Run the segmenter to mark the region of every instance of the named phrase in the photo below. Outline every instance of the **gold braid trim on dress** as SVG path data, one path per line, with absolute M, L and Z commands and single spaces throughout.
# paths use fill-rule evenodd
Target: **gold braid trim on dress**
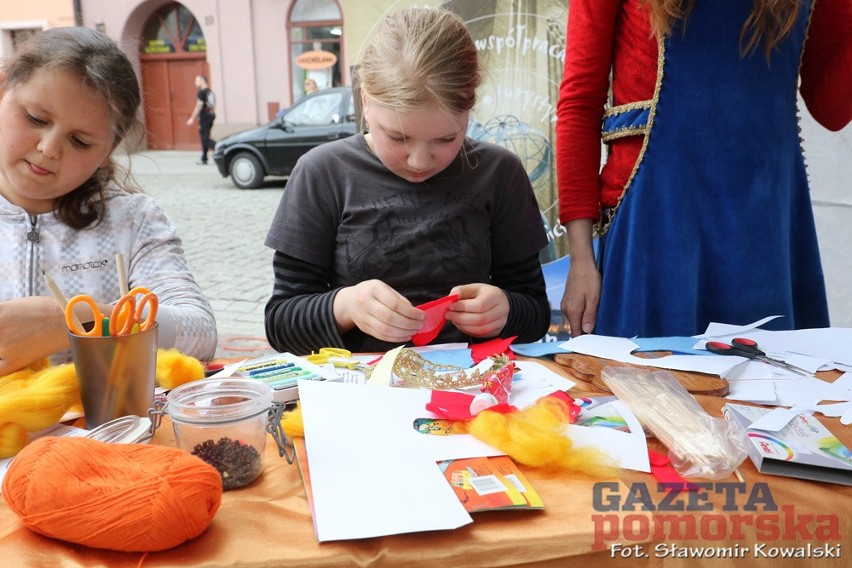
M 620 127 L 602 134 L 602 140 L 606 143 L 619 138 L 636 135 L 645 135 L 648 131 L 648 124 L 641 126 L 628 126 Z M 652 107 L 653 101 L 639 101 L 615 106 L 606 110 L 603 117 L 605 121 L 609 117 L 619 115 L 632 110 L 646 110 Z
M 642 126 L 640 127 L 620 127 L 611 132 L 604 134 L 602 137 L 603 142 L 607 143 L 613 140 L 630 136 L 647 134 L 647 126 Z
M 661 37 L 658 41 L 658 60 L 657 77 L 653 96 L 651 100 L 616 106 L 610 111 L 617 109 L 621 111 L 630 109 L 633 105 L 638 105 L 634 108 L 650 108 L 647 124 L 644 128 L 644 137 L 642 147 L 633 169 L 615 206 L 610 209 L 610 213 L 605 220 L 603 215 L 594 226 L 592 231 L 598 236 L 604 236 L 611 225 L 613 219 L 643 160 L 652 130 L 662 82 L 665 58 L 665 43 Z
M 614 106 L 606 110 L 603 117 L 605 118 L 626 112 L 631 110 L 635 110 L 639 109 L 644 110 L 652 108 L 654 100 L 647 100 L 643 101 L 638 101 Z

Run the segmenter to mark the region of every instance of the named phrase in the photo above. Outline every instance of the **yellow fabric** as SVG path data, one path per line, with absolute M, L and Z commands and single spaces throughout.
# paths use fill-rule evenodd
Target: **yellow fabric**
M 203 364 L 198 360 L 182 353 L 173 348 L 171 349 L 159 349 L 157 354 L 156 377 L 157 383 L 162 387 L 169 390 L 185 383 L 204 378 L 205 374 Z

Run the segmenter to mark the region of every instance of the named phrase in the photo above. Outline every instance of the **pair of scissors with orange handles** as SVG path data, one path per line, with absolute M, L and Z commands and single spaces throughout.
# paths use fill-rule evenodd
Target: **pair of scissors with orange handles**
M 65 319 L 70 331 L 76 335 L 93 336 L 110 336 L 125 335 L 138 331 L 146 331 L 154 325 L 158 309 L 158 300 L 155 294 L 142 287 L 136 287 L 120 298 L 113 307 L 108 317 L 102 313 L 94 299 L 88 295 L 76 295 L 68 301 L 65 311 Z M 74 317 L 74 307 L 78 304 L 86 304 L 93 314 L 93 326 L 89 331 L 82 327 Z

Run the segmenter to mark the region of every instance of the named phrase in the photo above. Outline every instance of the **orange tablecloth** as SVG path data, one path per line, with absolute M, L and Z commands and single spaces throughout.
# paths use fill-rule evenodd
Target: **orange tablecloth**
M 742 558 L 690 560 L 660 557 L 655 542 L 666 550 L 675 542 L 665 535 L 655 539 L 653 514 L 637 506 L 635 511 L 621 510 L 616 512 L 595 510 L 593 501 L 595 482 L 616 482 L 617 492 L 608 488 L 601 494 L 608 503 L 616 492 L 622 504 L 646 487 L 657 505 L 663 497 L 651 475 L 623 470 L 617 479 L 600 480 L 585 476 L 523 468 L 545 503 L 544 511 L 501 511 L 473 514 L 474 522 L 457 530 L 391 536 L 355 541 L 317 543 L 299 469 L 278 456 L 270 437 L 264 454 L 264 473 L 246 488 L 225 492 L 218 512 L 207 531 L 194 540 L 167 551 L 145 555 L 98 550 L 54 540 L 30 532 L 0 499 L 0 566 L 104 567 L 152 567 L 194 566 L 211 567 L 230 566 L 261 567 L 368 566 L 445 567 L 550 566 L 587 568 L 593 566 L 770 566 L 845 566 L 852 555 L 852 487 L 761 475 L 747 458 L 740 469 L 746 485 L 737 486 L 714 483 L 700 492 L 700 504 L 711 503 L 712 511 L 687 510 L 669 514 L 681 515 L 706 528 L 678 543 L 691 548 L 727 547 Z M 810 543 L 813 548 L 840 548 L 841 558 L 790 560 L 755 557 L 754 546 L 762 544 L 764 553 L 773 554 L 776 547 L 805 547 Z M 764 483 L 779 511 L 748 511 L 745 504 L 756 483 Z M 620 545 L 622 550 L 638 545 L 647 558 L 625 558 L 608 550 L 594 550 L 595 544 Z M 821 418 L 828 428 L 848 446 L 852 447 L 852 433 L 836 419 Z M 781 529 L 779 536 L 759 541 L 754 522 L 768 523 Z M 174 445 L 174 434 L 166 418 L 152 443 Z M 697 397 L 709 412 L 719 416 L 724 398 Z M 817 540 L 814 529 L 832 519 L 836 525 L 828 540 Z M 725 511 L 726 491 L 734 491 L 741 488 L 735 499 L 735 511 Z M 737 521 L 743 534 L 738 541 L 732 515 L 750 516 L 752 523 Z M 679 496 L 675 503 L 687 504 L 688 497 Z M 732 475 L 725 484 L 738 483 Z M 341 482 L 346 482 L 346 472 L 341 472 Z M 559 370 L 559 366 L 547 361 L 550 367 Z M 828 516 L 817 523 L 817 515 Z M 763 513 L 763 522 L 754 520 Z

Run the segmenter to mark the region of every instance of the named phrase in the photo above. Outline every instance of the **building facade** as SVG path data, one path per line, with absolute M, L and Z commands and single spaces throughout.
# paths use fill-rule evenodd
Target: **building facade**
M 137 67 L 143 91 L 144 119 L 149 149 L 194 149 L 198 146 L 196 128 L 185 124 L 195 102 L 194 76 L 206 75 L 217 100 L 214 138 L 268 122 L 281 107 L 286 107 L 304 94 L 305 79 L 314 79 L 320 88 L 351 84 L 351 70 L 376 24 L 387 11 L 422 2 L 378 0 L 154 0 L 79 0 L 81 24 L 100 30 L 119 41 Z M 565 34 L 568 4 L 565 0 L 434 0 L 425 3 L 444 6 L 464 18 L 478 46 L 485 72 L 469 135 L 507 146 L 524 160 L 549 227 L 554 227 L 550 238 L 557 243 L 555 176 L 553 172 L 553 129 L 556 99 L 564 62 Z
M 32 0 L 27 2 L 13 1 L 4 1 L 0 7 L 0 60 L 13 52 L 15 44 L 35 31 L 55 27 L 75 25 L 75 7 L 77 3 L 70 0 Z
M 349 67 L 358 54 L 353 51 L 392 2 L 356 2 L 341 0 L 186 0 L 179 2 L 168 0 L 80 0 L 82 25 L 103 31 L 120 42 L 138 69 L 143 91 L 148 147 L 154 149 L 196 149 L 197 137 L 193 127 L 184 125 L 194 103 L 193 77 L 198 74 L 206 75 L 217 98 L 215 137 L 265 123 L 281 108 L 288 106 L 304 93 L 304 78 L 315 78 L 320 87 L 350 84 Z

